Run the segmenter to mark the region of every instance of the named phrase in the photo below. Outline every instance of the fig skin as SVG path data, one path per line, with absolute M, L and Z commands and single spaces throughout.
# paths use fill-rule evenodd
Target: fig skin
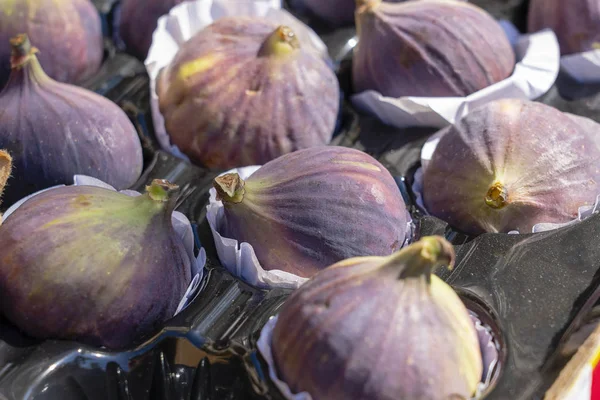
M 282 155 L 300 149 L 327 144 L 331 140 L 337 120 L 340 99 L 339 84 L 334 73 L 322 59 L 302 47 L 290 29 L 261 18 L 233 17 L 220 19 L 195 35 L 182 46 L 172 63 L 160 74 L 157 83 L 160 110 L 165 119 L 165 125 L 172 142 L 195 163 L 209 168 L 224 169 L 265 163 Z
M 132 55 L 143 61 L 147 57 L 152 41 L 153 34 L 157 27 L 158 19 L 162 16 L 169 13 L 172 8 L 187 0 L 123 0 L 121 3 L 121 11 L 119 25 L 119 34 L 126 46 L 126 51 Z
M 355 93 L 373 89 L 385 96 L 396 97 L 410 96 L 433 97 L 464 97 L 505 79 L 511 75 L 515 65 L 515 55 L 508 39 L 501 26 L 484 10 L 467 2 L 447 0 L 431 0 L 409 1 L 399 4 L 371 0 L 366 2 L 357 10 L 356 19 L 359 41 L 353 57 L 353 83 Z
M 320 272 L 291 295 L 281 309 L 272 337 L 272 351 L 279 375 L 295 394 L 306 390 L 314 400 L 362 399 L 377 400 L 409 399 L 414 400 L 433 400 L 455 398 L 471 398 L 481 380 L 483 369 L 482 360 L 477 334 L 466 308 L 451 287 L 430 272 L 440 264 L 452 265 L 454 254 L 451 244 L 441 237 L 426 237 L 388 257 L 358 257 L 342 261 Z
M 355 15 L 356 5 L 362 5 L 366 0 L 330 0 L 326 1 L 320 0 L 296 0 L 308 9 L 313 14 L 323 21 L 332 26 L 337 26 L 352 25 L 355 21 Z M 385 0 L 386 2 L 395 3 L 400 3 L 407 0 Z M 458 0 L 462 2 L 467 0 Z
M 169 194 L 176 186 L 157 180 L 148 189 L 147 193 L 136 198 L 107 189 L 89 186 L 69 186 L 52 189 L 32 197 L 6 218 L 0 230 L 0 312 L 31 337 L 69 339 L 96 346 L 104 346 L 110 349 L 121 349 L 157 329 L 161 323 L 172 317 L 191 280 L 190 260 L 181 241 L 173 230 L 171 217 L 176 199 Z
M 403 246 L 406 236 L 409 218 L 404 201 L 394 180 L 388 171 L 372 157 L 360 151 L 342 147 L 323 146 L 302 150 L 280 157 L 264 165 L 245 181 L 240 180 L 238 174 L 227 174 L 215 179 L 214 186 L 224 206 L 224 221 L 219 230 L 223 236 L 251 244 L 263 270 L 279 269 L 303 277 L 310 277 L 320 270 L 340 260 L 359 255 L 389 255 Z
M 423 196 L 425 206 L 429 212 L 465 233 L 506 232 L 517 230 L 521 233 L 531 233 L 533 225 L 539 222 L 564 223 L 576 218 L 580 206 L 593 204 L 600 191 L 600 155 L 598 147 L 584 130 L 568 116 L 553 108 L 539 103 L 514 99 L 494 101 L 476 109 L 453 126 L 443 135 L 423 175 Z
M 598 49 L 600 45 L 600 5 L 598 0 L 581 0 L 573 1 L 551 0 L 530 0 L 528 16 L 528 32 L 535 32 L 547 28 L 553 29 L 559 42 L 561 56 Z
M 95 74 L 100 67 L 104 53 L 101 20 L 97 10 L 90 0 L 0 0 L 0 89 L 5 85 L 9 78 L 11 70 L 10 62 L 11 50 L 9 39 L 19 34 L 26 33 L 40 50 L 39 59 L 42 66 L 49 76 L 60 82 L 79 83 Z
M 120 190 L 132 186 L 141 174 L 143 165 L 142 148 L 136 129 L 122 109 L 108 99 L 82 88 L 54 81 L 45 74 L 36 58 L 36 49 L 31 47 L 27 36 L 19 35 L 13 39 L 12 73 L 10 81 L 0 93 L 0 148 L 5 148 L 13 154 L 14 173 L 8 183 L 5 194 L 5 203 L 11 204 L 32 193 L 58 184 L 71 184 L 74 174 L 81 174 L 98 178 Z

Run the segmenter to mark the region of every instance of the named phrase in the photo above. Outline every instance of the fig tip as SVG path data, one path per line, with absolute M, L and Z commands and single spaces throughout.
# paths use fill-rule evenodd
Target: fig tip
M 505 186 L 500 182 L 494 182 L 490 187 L 487 192 L 484 200 L 487 206 L 494 209 L 501 209 L 505 207 L 508 203 L 508 192 Z
M 300 43 L 294 31 L 289 27 L 285 25 L 279 25 L 266 39 L 262 45 L 258 54 L 259 57 L 270 56 L 283 56 L 291 53 L 300 48 Z
M 217 193 L 217 200 L 219 200 L 231 203 L 238 203 L 242 201 L 245 190 L 245 181 L 236 173 L 228 173 L 214 178 L 213 185 Z
M 168 201 L 172 194 L 179 190 L 179 186 L 168 181 L 163 179 L 154 179 L 151 184 L 146 186 L 146 191 L 150 198 L 155 201 L 164 202 Z

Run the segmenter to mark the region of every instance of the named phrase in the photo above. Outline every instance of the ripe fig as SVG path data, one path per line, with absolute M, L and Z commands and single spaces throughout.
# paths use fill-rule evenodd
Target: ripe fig
M 600 48 L 600 3 L 596 0 L 573 0 L 569 1 L 559 0 L 530 0 L 528 16 L 528 32 L 535 32 L 545 28 L 550 28 L 555 32 L 560 46 L 561 55 L 567 55 L 596 49 Z
M 454 251 L 450 243 L 438 236 L 428 236 L 388 257 L 358 257 L 342 261 L 320 272 L 291 295 L 281 309 L 272 337 L 272 351 L 278 374 L 294 393 L 308 392 L 314 400 L 338 400 L 355 399 L 386 400 L 393 399 L 434 400 L 456 398 L 467 399 L 473 396 L 482 378 L 483 364 L 477 333 L 466 308 L 452 288 L 431 272 L 440 265 L 448 265 L 451 269 L 454 259 Z
M 580 206 L 593 204 L 600 191 L 600 151 L 588 133 L 567 115 L 545 104 L 514 99 L 507 99 L 493 102 L 476 109 L 450 128 L 441 138 L 423 175 L 423 196 L 425 206 L 430 213 L 446 221 L 456 228 L 470 234 L 517 231 L 528 234 L 537 222 L 564 223 L 576 218 Z
M 296 150 L 329 143 L 335 128 L 339 107 L 339 86 L 336 76 L 323 59 L 302 48 L 295 34 L 288 28 L 262 18 L 231 17 L 220 19 L 198 33 L 183 45 L 170 65 L 160 73 L 157 83 L 160 111 L 164 117 L 166 129 L 173 143 L 194 162 L 210 168 L 229 168 L 260 164 Z
M 100 67 L 104 53 L 101 20 L 97 10 L 90 0 L 71 0 L 67 1 L 45 0 L 0 0 L 0 88 L 4 87 L 9 78 L 11 67 L 9 61 L 11 53 L 9 39 L 21 33 L 27 34 L 40 50 L 39 58 L 42 66 L 51 78 L 61 82 L 78 83 L 92 76 Z
M 13 68 L 10 80 L 0 95 L 0 148 L 6 148 L 13 155 L 14 173 L 6 188 L 5 201 L 10 204 L 34 192 L 54 185 L 70 183 L 74 174 L 82 174 L 98 178 L 119 189 L 124 189 L 132 185 L 141 174 L 143 163 L 141 144 L 136 130 L 123 110 L 107 99 L 90 91 L 72 85 L 56 82 L 46 75 L 36 57 L 37 48 L 32 48 L 27 35 L 19 35 L 11 40 L 13 51 L 11 62 Z
M 508 38 L 500 25 L 484 10 L 467 2 L 448 0 L 427 0 L 390 3 L 379 0 L 359 0 L 356 18 L 359 40 L 353 59 L 353 80 L 355 93 L 373 89 L 385 96 L 396 97 L 410 96 L 441 97 L 452 96 L 463 97 L 485 88 L 510 76 L 515 66 L 515 56 Z
M 182 242 L 175 233 L 171 221 L 176 199 L 174 195 L 177 186 L 162 180 L 154 180 L 143 195 L 133 197 L 107 189 L 90 186 L 66 186 L 52 189 L 33 196 L 7 217 L 0 229 L 0 312 L 28 335 L 39 338 L 73 339 L 88 344 L 115 349 L 123 348 L 155 330 L 162 323 L 173 316 L 191 280 L 191 262 Z
M 119 34 L 126 46 L 126 51 L 141 60 L 146 58 L 152 42 L 153 33 L 157 26 L 158 19 L 163 15 L 168 13 L 171 9 L 186 0 L 123 0 L 121 3 L 121 10 L 118 28 Z
M 332 263 L 354 256 L 363 255 L 388 255 L 402 247 L 406 239 L 409 217 L 401 194 L 392 176 L 377 160 L 360 151 L 343 147 L 322 146 L 297 151 L 280 157 L 264 165 L 244 181 L 235 173 L 222 175 L 214 180 L 217 197 L 224 204 L 224 224 L 219 228 L 221 235 L 251 244 L 263 270 L 279 269 L 303 277 L 309 277 Z

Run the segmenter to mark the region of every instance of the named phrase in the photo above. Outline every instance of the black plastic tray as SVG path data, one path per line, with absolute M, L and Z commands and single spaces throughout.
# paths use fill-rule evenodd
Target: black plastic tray
M 143 141 L 146 171 L 134 188 L 139 190 L 155 177 L 167 179 L 183 187 L 179 208 L 193 223 L 197 244 L 207 250 L 208 264 L 200 295 L 189 307 L 168 323 L 161 332 L 125 352 L 110 352 L 65 341 L 37 341 L 23 336 L 6 321 L 0 321 L 0 399 L 65 399 L 171 399 L 176 400 L 283 399 L 268 378 L 267 367 L 256 349 L 256 341 L 263 325 L 275 314 L 290 292 L 286 290 L 258 290 L 233 277 L 220 266 L 205 215 L 211 181 L 219 173 L 196 167 L 158 150 L 153 134 L 149 103 L 148 80 L 142 64 L 133 58 L 119 53 L 107 43 L 108 58 L 100 73 L 86 85 L 119 104 L 134 122 Z M 360 149 L 379 159 L 392 173 L 416 220 L 418 235 L 442 234 L 456 246 L 457 264 L 454 272 L 440 271 L 440 276 L 455 287 L 468 306 L 495 330 L 501 351 L 500 371 L 486 399 L 540 399 L 566 361 L 560 347 L 586 318 L 599 296 L 600 250 L 596 244 L 600 237 L 600 215 L 595 215 L 580 224 L 550 232 L 525 235 L 488 234 L 472 238 L 455 231 L 438 219 L 420 215 L 413 202 L 410 187 L 412 175 L 418 165 L 421 145 L 434 130 L 424 128 L 399 130 L 383 125 L 372 118 L 358 115 L 345 103 L 338 134 L 332 144 Z M 562 98 L 554 87 L 542 100 L 577 114 L 595 117 L 597 107 Z M 349 57 L 345 41 L 354 35 L 351 28 L 323 34 L 332 55 L 341 63 Z M 103 6 L 107 37 L 111 35 L 110 20 L 115 1 L 100 2 Z M 501 8 L 507 15 L 523 15 L 513 10 L 516 2 L 507 1 L 512 8 Z M 348 70 L 341 67 L 342 82 Z

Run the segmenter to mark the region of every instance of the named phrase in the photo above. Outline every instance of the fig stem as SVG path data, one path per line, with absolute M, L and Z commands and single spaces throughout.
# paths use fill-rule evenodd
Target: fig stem
M 382 0 L 356 0 L 356 12 L 359 14 L 372 11 L 382 3 Z
M 393 269 L 400 280 L 411 278 L 425 277 L 429 284 L 432 274 L 438 267 L 445 265 L 450 270 L 454 267 L 455 253 L 453 247 L 447 240 L 440 236 L 427 236 L 422 238 L 418 241 L 406 247 L 391 255 L 383 267 Z
M 485 203 L 490 207 L 494 209 L 501 209 L 508 204 L 508 192 L 506 188 L 503 184 L 499 182 L 495 182 L 489 189 L 486 195 L 485 199 Z
M 6 183 L 10 176 L 12 169 L 12 158 L 8 152 L 4 150 L 0 150 L 0 197 L 5 189 Z M 0 226 L 2 223 L 2 216 L 0 213 Z
M 173 198 L 175 193 L 179 192 L 179 186 L 171 183 L 166 180 L 162 179 L 154 179 L 151 184 L 146 186 L 145 190 L 149 197 L 153 200 L 157 202 L 166 202 Z
M 258 57 L 281 56 L 289 55 L 301 47 L 297 37 L 290 27 L 280 25 L 275 31 L 271 33 L 263 43 L 258 53 Z
M 11 58 L 10 60 L 12 69 L 21 68 L 27 64 L 38 51 L 38 49 L 32 46 L 27 34 L 19 34 L 10 39 L 11 51 Z
M 245 181 L 236 173 L 230 173 L 219 176 L 214 179 L 213 185 L 217 193 L 217 200 L 220 200 L 226 203 L 238 203 L 242 202 L 245 192 Z

